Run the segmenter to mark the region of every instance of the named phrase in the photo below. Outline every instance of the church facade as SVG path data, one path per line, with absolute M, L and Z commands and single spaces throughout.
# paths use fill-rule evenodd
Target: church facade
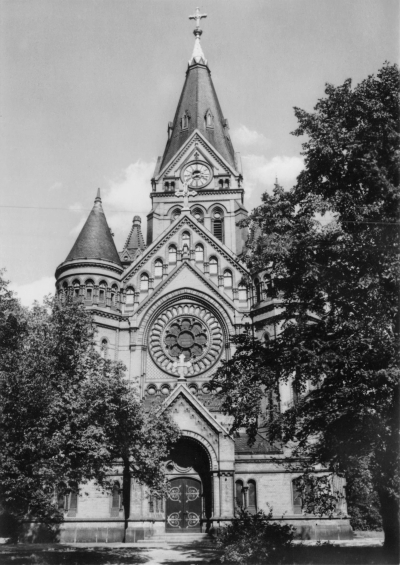
M 338 539 L 352 535 L 343 501 L 344 518 L 331 520 L 304 515 L 293 482 L 297 475 L 284 464 L 287 449 L 271 444 L 261 433 L 251 448 L 244 433 L 235 438 L 229 433 L 230 417 L 221 413 L 219 400 L 208 385 L 221 360 L 230 358 L 234 352 L 230 337 L 241 332 L 250 320 L 259 339 L 273 334 L 273 301 L 267 280 L 253 277 L 254 288 L 246 287 L 241 281 L 248 271 L 240 259 L 247 237 L 246 229 L 236 225 L 248 215 L 243 203 L 245 187 L 239 154 L 234 152 L 227 121 L 224 117 L 211 78 L 211 73 L 201 47 L 199 23 L 201 16 L 197 11 L 194 52 L 189 62 L 182 92 L 173 121 L 168 124 L 168 138 L 163 155 L 159 158 L 149 187 L 151 209 L 148 215 L 146 244 L 142 234 L 140 216 L 135 216 L 124 248 L 118 253 L 104 213 L 99 193 L 93 208 L 67 259 L 55 270 L 58 297 L 72 296 L 92 310 L 97 329 L 98 345 L 103 356 L 125 363 L 130 386 L 137 387 L 146 402 L 168 412 L 181 430 L 181 438 L 164 466 L 172 487 L 166 500 L 151 497 L 145 486 L 133 483 L 126 541 L 136 541 L 160 532 L 205 532 L 229 522 L 240 506 L 251 512 L 272 508 L 275 519 L 295 524 L 302 537 Z M 124 536 L 124 516 L 120 493 L 121 477 L 117 473 L 112 495 L 86 484 L 79 495 L 72 493 L 64 505 L 63 541 L 120 542 Z M 279 408 L 283 410 L 294 400 L 290 385 L 281 384 Z

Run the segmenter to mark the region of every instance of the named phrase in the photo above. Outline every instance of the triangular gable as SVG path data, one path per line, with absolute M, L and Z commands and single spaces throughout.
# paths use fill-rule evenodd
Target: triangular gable
M 186 401 L 202 418 L 216 433 L 221 433 L 225 436 L 231 437 L 229 433 L 212 415 L 208 410 L 191 392 L 187 387 L 185 383 L 179 383 L 177 386 L 160 407 L 160 411 L 163 412 L 173 405 L 180 396 L 184 398 Z
M 184 226 L 187 226 L 197 233 L 236 269 L 244 275 L 248 274 L 247 268 L 239 260 L 234 258 L 232 253 L 226 245 L 219 240 L 188 212 L 183 212 L 167 229 L 156 238 L 150 246 L 145 249 L 140 257 L 126 269 L 121 281 L 125 282 L 140 270 L 141 270 L 149 259 L 158 252 L 161 247 L 167 243 L 170 238 Z
M 234 176 L 241 174 L 236 170 L 219 154 L 197 128 L 187 140 L 178 153 L 174 155 L 158 173 L 155 179 L 157 181 L 165 174 L 177 165 L 177 164 L 184 156 L 192 144 L 196 142 L 200 144 L 219 164 L 221 168 L 230 172 Z
M 184 259 L 181 264 L 175 267 L 170 273 L 143 302 L 141 302 L 136 312 L 138 314 L 149 307 L 151 303 L 158 300 L 161 293 L 165 292 L 167 288 L 176 277 L 177 277 L 186 269 L 192 272 L 196 278 L 196 281 L 200 280 L 206 289 L 216 296 L 219 301 L 224 302 L 231 310 L 236 308 L 234 302 L 225 294 L 220 292 L 218 286 L 211 280 L 205 277 L 203 272 L 194 265 L 190 264 L 189 260 Z M 194 288 L 199 291 L 198 281 Z

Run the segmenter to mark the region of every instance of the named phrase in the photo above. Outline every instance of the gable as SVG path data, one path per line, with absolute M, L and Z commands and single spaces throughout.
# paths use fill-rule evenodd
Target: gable
M 226 245 L 219 240 L 200 223 L 192 217 L 190 213 L 183 212 L 183 214 L 164 231 L 143 253 L 139 258 L 126 269 L 122 276 L 122 282 L 127 283 L 137 274 L 143 270 L 150 271 L 150 263 L 158 256 L 165 256 L 167 246 L 172 243 L 177 243 L 177 238 L 180 232 L 184 227 L 188 227 L 191 231 L 197 235 L 198 239 L 211 247 L 214 254 L 225 260 L 226 264 L 235 270 L 242 276 L 247 275 L 247 269 L 233 254 Z
M 155 180 L 158 181 L 162 176 L 175 178 L 186 163 L 192 160 L 205 160 L 214 170 L 214 174 L 231 174 L 236 177 L 239 173 L 222 157 L 204 137 L 198 129 L 193 133 L 177 154 L 159 171 Z M 198 156 L 194 156 L 197 152 Z

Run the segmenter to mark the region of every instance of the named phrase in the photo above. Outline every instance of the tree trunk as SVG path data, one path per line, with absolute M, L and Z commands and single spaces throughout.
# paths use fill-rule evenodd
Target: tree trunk
M 399 506 L 398 501 L 395 496 L 391 496 L 384 490 L 378 491 L 381 509 L 382 522 L 385 538 L 384 543 L 384 547 L 391 559 L 390 562 L 399 563 L 399 545 L 400 541 L 399 536 L 400 523 L 399 518 Z
M 123 459 L 123 487 L 122 491 L 124 511 L 124 535 L 123 542 L 127 541 L 126 540 L 126 533 L 128 526 L 128 522 L 130 514 L 130 503 L 131 481 L 131 475 L 130 470 L 129 459 Z

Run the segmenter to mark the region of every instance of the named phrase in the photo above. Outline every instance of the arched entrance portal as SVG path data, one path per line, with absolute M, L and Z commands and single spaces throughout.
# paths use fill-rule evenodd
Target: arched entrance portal
M 166 503 L 166 532 L 173 532 L 188 533 L 208 529 L 208 524 L 212 511 L 212 505 L 211 470 L 209 457 L 207 451 L 199 442 L 192 438 L 181 437 L 174 446 L 170 453 L 166 466 L 167 477 L 170 482 L 170 488 Z

